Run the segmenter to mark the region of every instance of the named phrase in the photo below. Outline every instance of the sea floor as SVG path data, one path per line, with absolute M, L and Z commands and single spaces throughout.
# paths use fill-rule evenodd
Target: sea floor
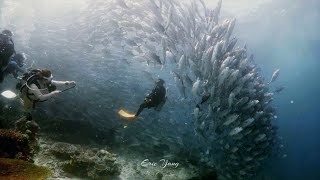
M 197 168 L 190 164 L 170 161 L 161 157 L 159 158 L 144 157 L 143 153 L 139 154 L 135 152 L 131 152 L 129 149 L 121 148 L 117 150 L 113 150 L 107 147 L 100 147 L 89 146 L 92 148 L 107 149 L 113 153 L 117 154 L 117 162 L 121 164 L 122 168 L 121 174 L 118 176 L 109 177 L 108 180 L 128 180 L 126 179 L 135 180 L 143 180 L 184 180 L 197 175 Z M 89 178 L 78 177 L 64 172 L 59 164 L 63 161 L 55 157 L 50 151 L 50 146 L 56 142 L 51 139 L 42 137 L 39 139 L 40 151 L 35 155 L 34 162 L 37 165 L 43 166 L 47 167 L 53 171 L 53 175 L 48 180 L 64 180 L 68 179 L 77 180 L 84 180 Z

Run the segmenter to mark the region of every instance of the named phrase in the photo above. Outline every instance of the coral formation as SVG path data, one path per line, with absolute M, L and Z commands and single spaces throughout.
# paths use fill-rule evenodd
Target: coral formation
M 61 142 L 57 142 L 52 145 L 50 149 L 50 152 L 60 159 L 66 159 L 62 164 L 64 171 L 81 177 L 86 177 L 94 179 L 108 178 L 106 177 L 110 176 L 119 175 L 121 171 L 121 167 L 119 163 L 116 162 L 116 158 L 115 154 L 110 153 L 105 150 L 98 150 L 86 149 L 82 147 L 66 143 Z
M 9 158 L 15 158 L 23 160 L 31 160 L 32 154 L 32 148 L 30 148 L 29 142 L 27 136 L 12 130 L 2 129 L 0 129 L 0 157 Z
M 15 122 L 15 126 L 16 130 L 24 134 L 28 135 L 28 139 L 31 141 L 36 141 L 36 136 L 40 129 L 39 125 L 34 121 L 33 120 L 29 121 L 26 117 L 22 117 Z
M 74 145 L 62 142 L 57 142 L 52 145 L 50 149 L 50 152 L 58 158 L 63 159 L 70 159 L 71 156 L 75 155 L 79 155 L 78 147 L 77 147 Z
M 51 175 L 51 171 L 47 168 L 34 165 L 34 164 L 19 160 L 12 159 L 0 158 L 0 180 L 16 179 L 31 180 L 45 180 Z

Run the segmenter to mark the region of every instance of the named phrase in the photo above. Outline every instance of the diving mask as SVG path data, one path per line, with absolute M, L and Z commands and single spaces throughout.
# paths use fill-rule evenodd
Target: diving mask
M 43 76 L 43 79 L 45 79 L 49 81 L 52 81 L 53 79 L 52 73 L 50 76 L 51 77 L 47 77 Z

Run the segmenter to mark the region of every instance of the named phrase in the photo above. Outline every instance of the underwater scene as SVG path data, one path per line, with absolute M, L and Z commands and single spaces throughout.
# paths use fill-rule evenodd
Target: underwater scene
M 320 57 L 320 1 L 316 0 L 0 0 L 0 180 L 200 180 L 320 180 L 320 119 L 320 83 L 319 79 Z

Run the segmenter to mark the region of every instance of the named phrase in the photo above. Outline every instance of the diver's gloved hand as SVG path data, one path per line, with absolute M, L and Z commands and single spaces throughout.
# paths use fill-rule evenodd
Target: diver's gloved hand
M 74 81 L 67 81 L 66 80 L 65 85 L 76 86 L 76 82 Z

